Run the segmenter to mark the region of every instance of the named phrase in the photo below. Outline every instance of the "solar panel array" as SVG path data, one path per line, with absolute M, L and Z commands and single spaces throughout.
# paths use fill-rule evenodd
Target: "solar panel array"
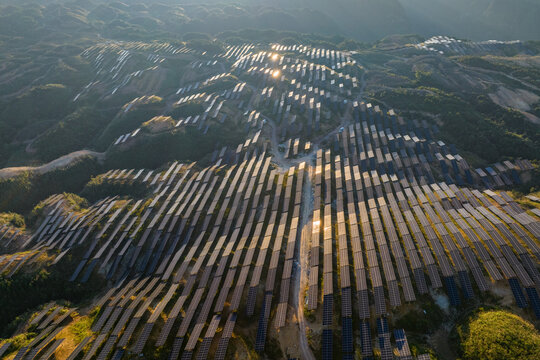
M 95 303 L 101 310 L 92 327 L 95 337 L 85 339 L 68 358 L 111 359 L 145 355 L 147 349 L 159 347 L 169 350 L 169 359 L 225 359 L 239 319 L 257 324 L 253 342 L 256 352 L 267 352 L 269 334 L 295 324 L 291 312 L 298 298 L 296 282 L 307 274 L 305 306 L 322 321 L 321 358 L 330 360 L 337 353 L 350 360 L 360 351 L 363 359 L 372 359 L 376 348 L 383 359 L 412 359 L 405 331 L 394 330 L 394 348 L 388 323 L 393 309 L 412 302 L 432 289 L 444 289 L 453 307 L 474 296 L 476 291 L 488 291 L 492 283 L 506 279 L 519 307 L 529 308 L 540 317 L 540 274 L 538 270 L 540 220 L 524 211 L 507 193 L 488 189 L 499 183 L 515 183 L 526 162 L 505 163 L 474 171 L 453 147 L 434 139 L 438 130 L 427 122 L 407 121 L 368 103 L 343 102 L 358 85 L 356 77 L 337 71 L 353 60 L 347 52 L 275 45 L 273 51 L 255 51 L 255 45 L 230 46 L 216 58 L 234 61 L 231 72 L 252 79 L 225 94 L 206 97 L 213 107 L 225 101 L 239 101 L 244 88 L 253 93 L 253 102 L 246 105 L 246 126 L 251 136 L 237 147 L 217 147 L 210 165 L 174 162 L 161 170 L 116 169 L 101 176 L 109 181 L 141 181 L 152 193 L 146 199 L 104 198 L 82 212 L 69 208 L 61 195 L 50 197 L 46 203 L 46 216 L 35 233 L 23 243 L 32 251 L 25 255 L 0 256 L 0 269 L 12 273 L 46 251 L 56 254 L 55 262 L 81 248 L 83 254 L 70 280 L 85 283 L 99 271 L 115 285 Z M 32 320 L 40 335 L 16 354 L 15 358 L 39 355 L 47 359 L 62 342 L 54 338 L 70 319 L 70 310 L 49 305 Z M 305 132 L 319 131 L 326 111 L 350 110 L 353 122 L 328 135 L 333 149 L 314 149 L 314 158 L 284 159 L 300 155 L 304 140 L 288 133 L 298 117 L 307 117 Z M 266 150 L 264 121 L 272 119 L 249 106 L 264 103 L 275 110 L 271 114 L 280 126 L 282 139 L 291 138 L 284 156 Z M 182 99 L 194 96 L 187 88 L 181 92 Z M 271 154 L 284 158 L 273 166 Z M 308 249 L 305 260 L 297 248 Z
M 403 329 L 395 329 L 394 331 L 394 335 L 396 346 L 396 348 L 399 359 L 408 360 L 413 360 L 413 359 L 409 346 L 407 338 Z

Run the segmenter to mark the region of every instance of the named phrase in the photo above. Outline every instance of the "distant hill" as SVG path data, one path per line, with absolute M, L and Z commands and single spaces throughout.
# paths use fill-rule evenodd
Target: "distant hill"
M 331 0 L 236 0 L 228 2 L 279 8 L 290 13 L 294 9 L 305 8 L 328 15 L 339 27 L 334 30 L 342 35 L 350 36 L 363 41 L 374 41 L 390 34 L 416 33 L 426 36 L 445 34 L 475 40 L 486 40 L 493 39 L 508 40 L 512 39 L 531 40 L 540 39 L 540 0 Z M 316 30 L 321 24 L 313 20 L 313 32 L 321 32 Z M 224 3 L 223 0 L 207 0 L 206 3 Z M 190 0 L 180 3 L 194 3 Z
M 509 40 L 514 39 L 531 40 L 540 38 L 540 0 L 398 0 L 405 10 L 412 27 L 413 31 L 428 36 L 442 33 L 475 40 L 486 40 L 490 39 Z
M 93 0 L 88 1 L 58 0 L 43 0 L 38 4 L 32 0 L 0 0 L 0 6 L 10 4 L 25 4 L 24 9 L 9 7 L 0 10 L 0 35 L 37 35 L 38 29 L 54 16 L 56 27 L 80 30 L 98 28 L 101 35 L 119 35 L 132 38 L 144 38 L 151 31 L 162 33 L 204 32 L 212 34 L 220 32 L 248 28 L 282 30 L 351 37 L 361 41 L 372 42 L 393 34 L 419 34 L 427 37 L 442 34 L 474 40 L 496 39 L 501 40 L 540 40 L 540 0 L 199 0 L 133 0 L 115 1 Z
M 257 4 L 263 6 L 273 6 L 281 8 L 287 11 L 292 11 L 292 9 L 303 8 L 322 13 L 332 18 L 335 23 L 339 26 L 338 30 L 341 35 L 350 36 L 363 41 L 374 41 L 391 34 L 404 33 L 409 33 L 412 29 L 411 25 L 405 14 L 405 10 L 398 0 L 334 0 L 330 1 L 326 0 L 272 0 L 268 1 L 256 0 L 244 0 L 245 3 Z M 312 25 L 316 28 L 318 25 L 315 21 Z

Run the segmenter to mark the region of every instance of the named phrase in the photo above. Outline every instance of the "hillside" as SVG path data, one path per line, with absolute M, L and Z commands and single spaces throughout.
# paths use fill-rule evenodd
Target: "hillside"
M 469 360 L 481 358 L 537 359 L 540 345 L 540 41 L 474 40 L 449 35 L 417 36 L 404 3 L 392 0 L 284 1 L 207 1 L 20 1 L 0 0 L 0 73 L 0 359 L 86 360 L 293 359 Z M 499 5 L 459 2 L 481 17 L 497 20 Z M 447 9 L 446 13 L 463 28 L 468 20 Z M 426 12 L 413 14 L 434 19 L 438 8 L 425 6 Z

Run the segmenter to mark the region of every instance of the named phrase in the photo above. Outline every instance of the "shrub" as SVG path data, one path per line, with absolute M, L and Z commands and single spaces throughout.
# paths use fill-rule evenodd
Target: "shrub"
M 68 281 L 77 264 L 76 256 L 68 255 L 61 260 L 58 264 L 36 272 L 30 273 L 19 272 L 10 279 L 0 275 L 0 337 L 4 336 L 9 336 L 13 329 L 10 325 L 18 316 L 42 304 L 55 300 L 66 300 L 75 303 L 79 303 L 92 298 L 104 285 L 104 280 L 95 274 L 91 277 L 88 283 L 84 284 Z
M 77 192 L 81 190 L 93 174 L 100 173 L 101 167 L 94 158 L 90 156 L 86 156 L 79 159 L 65 168 L 61 168 L 42 174 L 26 172 L 14 177 L 6 179 L 0 179 L 0 211 L 12 211 L 20 213 L 25 213 L 33 209 L 36 204 L 53 194 L 61 193 L 65 191 L 70 192 Z
M 0 213 L 0 224 L 7 224 L 20 228 L 24 228 L 25 226 L 25 222 L 24 217 L 19 214 L 11 212 L 7 212 L 9 213 Z
M 514 359 L 527 360 L 540 359 L 540 335 L 533 325 L 516 315 L 505 311 L 497 310 L 491 310 L 489 311 L 483 311 L 470 318 L 468 322 L 463 326 L 459 327 L 457 330 L 461 345 L 461 349 L 464 360 L 471 360 L 475 359 L 492 360 L 501 359 L 510 360 Z

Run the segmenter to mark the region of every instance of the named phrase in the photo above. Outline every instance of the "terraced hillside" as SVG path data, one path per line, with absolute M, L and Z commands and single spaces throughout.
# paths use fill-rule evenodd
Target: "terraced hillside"
M 46 290 L 21 304 L 13 303 L 21 314 L 0 313 L 11 331 L 0 344 L 1 359 L 234 359 L 238 358 L 363 359 L 429 359 L 431 354 L 446 359 L 456 355 L 440 344 L 457 318 L 476 306 L 504 306 L 532 321 L 540 320 L 540 207 L 517 200 L 509 190 L 529 183 L 537 170 L 536 159 L 513 156 L 503 150 L 492 160 L 461 155 L 459 147 L 440 138 L 452 139 L 451 124 L 437 117 L 437 105 L 428 96 L 452 98 L 458 106 L 469 103 L 425 86 L 410 92 L 425 91 L 428 102 L 416 108 L 392 81 L 414 82 L 389 70 L 407 63 L 402 56 L 417 56 L 418 81 L 427 81 L 420 68 L 438 56 L 442 65 L 452 67 L 458 62 L 422 45 L 378 44 L 389 47 L 383 61 L 374 61 L 380 50 L 339 50 L 300 44 L 262 43 L 229 44 L 211 51 L 166 43 L 108 42 L 89 46 L 80 55 L 91 63 L 94 75 L 69 101 L 74 102 L 104 101 L 123 105 L 110 121 L 101 123 L 94 142 L 102 157 L 88 180 L 73 194 L 55 191 L 30 212 L 26 231 L 11 220 L 0 228 L 0 272 L 10 298 L 20 299 L 25 287 L 14 289 L 17 279 L 41 274 L 35 286 L 65 284 L 65 288 L 50 297 Z M 534 151 L 536 135 L 519 138 Z M 40 178 L 35 169 L 25 186 Z M 171 79 L 175 66 L 182 69 L 180 76 Z M 474 45 L 464 44 L 453 50 L 457 52 Z

